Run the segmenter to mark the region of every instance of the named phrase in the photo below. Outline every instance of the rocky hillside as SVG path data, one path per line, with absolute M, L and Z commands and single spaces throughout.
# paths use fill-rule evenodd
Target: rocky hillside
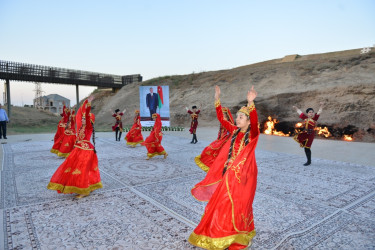
M 286 132 L 294 132 L 294 123 L 299 122 L 298 114 L 291 107 L 295 105 L 303 110 L 312 106 L 317 112 L 320 102 L 325 102 L 326 106 L 319 120 L 319 126 L 327 126 L 336 138 L 340 138 L 344 134 L 354 134 L 355 141 L 375 141 L 375 51 L 361 55 L 359 49 L 346 51 L 302 56 L 298 55 L 291 55 L 283 58 L 221 71 L 204 72 L 184 75 L 167 76 L 153 79 L 137 84 L 132 84 L 124 87 L 116 93 L 112 93 L 104 91 L 95 91 L 98 96 L 93 105 L 98 118 L 96 127 L 109 129 L 113 121 L 109 110 L 126 107 L 129 112 L 125 115 L 125 124 L 131 124 L 134 109 L 139 108 L 139 85 L 170 85 L 171 126 L 189 126 L 190 119 L 185 110 L 184 106 L 201 105 L 201 116 L 199 121 L 201 126 L 217 126 L 214 104 L 214 85 L 220 85 L 222 92 L 221 103 L 229 107 L 234 114 L 245 102 L 247 89 L 253 84 L 258 92 L 256 103 L 262 130 L 268 116 L 281 121 L 276 125 L 276 129 Z

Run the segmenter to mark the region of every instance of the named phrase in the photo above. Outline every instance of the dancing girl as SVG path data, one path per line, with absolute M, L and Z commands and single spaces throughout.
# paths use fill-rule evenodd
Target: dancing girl
M 133 125 L 127 134 L 126 133 L 125 140 L 127 141 L 127 145 L 129 145 L 132 147 L 136 147 L 136 145 L 144 141 L 143 139 L 142 130 L 142 126 L 140 122 L 140 114 L 139 110 L 135 110 L 134 122 Z
M 57 154 L 58 156 L 66 158 L 70 153 L 73 149 L 76 141 L 76 137 L 75 118 L 75 113 L 74 109 L 71 113 L 70 117 L 70 121 L 68 122 L 67 127 L 64 132 L 64 135 L 62 139 L 62 142 L 59 149 Z
M 252 204 L 254 199 L 257 181 L 257 166 L 255 158 L 255 149 L 259 136 L 258 119 L 257 114 L 253 100 L 256 98 L 257 94 L 253 86 L 247 93 L 247 106 L 242 107 L 236 114 L 236 125 L 224 120 L 220 100 L 220 89 L 217 85 L 215 88 L 215 102 L 217 117 L 221 124 L 231 133 L 231 137 L 223 147 L 216 159 L 209 170 L 204 180 L 195 185 L 191 191 L 193 196 L 200 201 L 208 201 L 200 222 L 191 234 L 189 238 L 189 242 L 196 246 L 207 249 L 243 249 L 251 245 L 252 240 L 255 235 Z
M 315 130 L 314 130 L 317 124 L 317 120 L 318 120 L 323 108 L 324 104 L 322 101 L 320 104 L 321 105 L 317 113 L 315 113 L 313 108 L 308 108 L 305 115 L 300 109 L 295 106 L 293 106 L 293 107 L 298 114 L 301 119 L 304 120 L 303 131 L 302 131 L 298 133 L 294 136 L 294 140 L 300 144 L 300 147 L 303 147 L 306 155 L 307 160 L 308 161 L 302 165 L 306 166 L 311 165 L 311 148 L 315 135 Z
M 147 150 L 147 160 L 157 155 L 164 155 L 164 159 L 166 159 L 167 155 L 168 155 L 162 146 L 161 143 L 163 135 L 161 129 L 162 129 L 162 125 L 160 115 L 156 113 L 155 113 L 151 115 L 153 116 L 152 117 L 155 121 L 154 125 L 149 136 L 145 139 L 146 140 L 140 144 L 144 146 L 145 146 Z
M 54 143 L 62 136 L 65 130 L 66 124 L 68 122 L 69 118 L 69 108 L 66 108 L 65 103 L 64 101 L 63 103 L 63 112 L 59 115 L 62 117 L 59 122 L 57 128 L 57 130 L 54 137 Z
M 59 138 L 54 144 L 51 150 L 51 152 L 56 154 L 61 157 L 65 157 L 66 158 L 73 149 L 76 139 L 75 117 L 74 111 L 73 109 L 70 113 L 69 111 L 68 114 L 70 114 L 69 118 L 69 122 L 67 123 L 63 133 Z

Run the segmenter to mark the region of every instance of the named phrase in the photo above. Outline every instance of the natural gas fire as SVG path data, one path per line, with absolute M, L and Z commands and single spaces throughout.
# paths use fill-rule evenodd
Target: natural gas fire
M 327 138 L 332 136 L 327 127 L 321 128 L 322 127 L 317 127 L 316 130 L 318 131 L 318 135 L 321 135 Z
M 269 115 L 268 120 L 265 124 L 265 127 L 264 134 L 272 135 L 283 136 L 290 136 L 290 131 L 288 134 L 284 134 L 284 133 L 280 131 L 275 131 L 277 130 L 273 127 L 279 122 L 277 119 L 272 119 L 271 115 L 270 117 Z
M 275 124 L 277 120 L 275 118 L 274 121 L 272 119 L 270 115 L 268 118 L 268 120 L 265 125 L 266 130 L 265 128 L 264 133 L 270 135 L 272 134 L 272 130 L 274 130 L 274 124 Z
M 287 136 L 285 137 L 291 136 L 292 133 L 295 135 L 299 134 L 302 131 L 307 131 L 305 122 L 300 122 L 292 124 L 288 123 L 283 123 L 277 124 L 280 122 L 276 119 L 274 119 L 270 116 L 268 116 L 268 120 L 264 124 L 264 129 L 263 133 L 268 135 Z M 344 134 L 343 130 L 332 127 L 328 128 L 328 127 L 324 125 L 320 127 L 315 127 L 316 135 L 322 137 L 326 138 L 330 138 L 340 139 L 346 141 L 354 141 L 353 134 L 357 131 L 352 129 L 352 131 L 346 131 L 347 134 Z M 288 131 L 292 130 L 293 128 L 289 128 L 289 126 L 294 126 L 294 132 L 290 132 L 286 134 L 281 131 L 277 131 L 277 129 L 282 129 Z
M 300 123 L 296 123 L 295 127 L 297 128 L 301 128 L 303 125 L 303 123 L 299 122 Z
M 353 141 L 353 139 L 352 135 L 344 135 L 343 138 L 345 141 Z

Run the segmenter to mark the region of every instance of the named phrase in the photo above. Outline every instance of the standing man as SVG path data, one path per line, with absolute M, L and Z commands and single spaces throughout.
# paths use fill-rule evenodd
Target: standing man
M 3 108 L 2 110 L 2 106 L 0 103 L 0 139 L 5 138 L 3 139 L 7 139 L 6 134 L 6 128 L 7 124 L 5 123 L 9 122 L 9 120 L 6 112 Z
M 150 116 L 152 119 L 152 115 L 157 112 L 156 111 L 156 110 L 159 104 L 159 99 L 158 94 L 154 93 L 153 94 L 153 89 L 151 86 L 150 91 L 151 92 L 146 95 L 146 104 L 150 111 Z

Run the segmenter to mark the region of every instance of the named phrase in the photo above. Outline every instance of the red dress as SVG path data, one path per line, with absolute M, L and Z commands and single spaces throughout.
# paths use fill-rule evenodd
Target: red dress
M 233 146 L 232 156 L 227 165 L 227 170 L 223 176 L 223 170 L 228 157 L 229 148 L 231 144 L 230 140 L 226 143 L 215 161 L 209 170 L 204 180 L 194 186 L 191 192 L 194 197 L 199 200 L 208 202 L 201 220 L 189 238 L 189 242 L 196 246 L 207 249 L 242 249 L 248 246 L 255 234 L 252 205 L 256 190 L 257 176 L 257 167 L 255 157 L 255 149 L 258 139 L 259 134 L 257 113 L 253 103 L 248 109 L 250 113 L 250 118 L 251 126 L 249 139 L 249 143 L 245 146 L 243 132 L 238 133 Z M 216 109 L 219 120 L 222 124 L 232 135 L 237 130 L 236 126 L 223 119 L 220 103 Z
M 231 133 L 222 125 L 220 123 L 220 127 L 217 139 L 204 149 L 201 154 L 195 157 L 195 162 L 203 171 L 208 172 L 209 169 L 218 155 L 219 155 L 220 151 L 224 145 L 229 139 L 231 137 Z M 230 111 L 228 108 L 223 107 L 222 109 L 223 113 L 226 113 L 229 118 L 229 121 L 234 125 L 234 121 Z
M 138 113 L 136 113 L 136 115 L 134 119 L 134 122 L 132 127 L 129 131 L 125 137 L 126 142 L 127 140 L 127 145 L 135 146 L 140 143 L 144 141 L 142 133 L 142 127 L 140 121 L 140 114 Z
M 140 144 L 144 146 L 145 146 L 147 150 L 147 155 L 149 158 L 153 157 L 157 155 L 165 155 L 167 154 L 161 144 L 162 138 L 162 133 L 161 129 L 162 125 L 160 115 L 155 113 L 157 116 L 154 126 L 150 134 L 146 139 L 145 141 Z
M 200 112 L 200 110 L 196 111 L 195 113 L 190 110 L 188 110 L 188 112 L 191 116 L 192 120 L 191 122 L 191 126 L 189 130 L 191 134 L 196 134 L 196 130 L 198 125 L 198 116 Z
M 294 136 L 294 140 L 298 142 L 300 145 L 300 147 L 310 148 L 314 139 L 315 135 L 315 128 L 320 115 L 316 114 L 315 114 L 313 118 L 308 118 L 304 113 L 300 113 L 300 118 L 304 120 L 304 130 L 300 132 Z
M 62 117 L 58 125 L 58 129 L 55 135 L 54 140 L 54 145 L 53 145 L 51 150 L 49 151 L 52 153 L 54 153 L 58 155 L 60 147 L 61 147 L 63 139 L 64 139 L 65 135 L 65 130 L 70 116 L 70 112 L 64 106 L 62 115 L 60 114 Z
M 69 125 L 67 129 L 65 130 L 61 145 L 59 149 L 58 156 L 63 157 L 68 157 L 70 153 L 73 149 L 76 141 L 76 135 L 75 122 L 75 118 L 74 111 L 73 111 L 71 116 Z
M 64 104 L 63 109 L 63 113 L 59 115 L 62 116 L 62 117 L 59 122 L 57 128 L 57 130 L 54 137 L 54 143 L 62 136 L 65 130 L 66 124 L 67 123 L 69 119 L 69 115 L 68 110 Z
M 91 144 L 90 139 L 93 132 L 93 126 L 91 122 L 94 122 L 95 116 L 90 113 L 91 106 L 86 100 L 78 112 L 76 117 L 77 127 L 80 127 L 77 138 L 77 141 L 72 151 L 62 164 L 61 164 L 52 177 L 47 187 L 48 189 L 55 190 L 59 193 L 75 193 L 87 195 L 92 191 L 103 187 L 102 186 L 98 165 L 98 159 L 93 145 Z M 87 121 L 85 125 L 80 122 L 83 117 Z
M 120 132 L 123 132 L 123 128 L 122 121 L 121 119 L 124 113 L 120 112 L 122 113 L 117 114 L 115 113 L 111 116 L 114 117 L 115 117 L 116 121 L 114 126 L 112 126 L 112 130 L 115 131 L 118 126 L 120 130 Z

